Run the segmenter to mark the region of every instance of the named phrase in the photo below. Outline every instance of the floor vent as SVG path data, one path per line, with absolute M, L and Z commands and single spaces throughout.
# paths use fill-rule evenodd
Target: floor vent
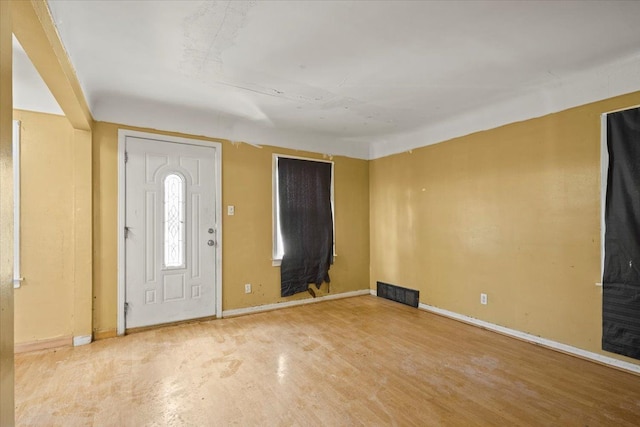
M 405 288 L 394 285 L 381 282 L 377 282 L 377 296 L 411 306 L 417 308 L 419 303 L 419 291 Z

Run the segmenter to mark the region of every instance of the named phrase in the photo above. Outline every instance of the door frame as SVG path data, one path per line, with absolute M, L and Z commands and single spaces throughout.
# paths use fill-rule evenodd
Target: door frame
M 124 234 L 126 212 L 125 193 L 125 145 L 127 137 L 141 138 L 173 143 L 201 146 L 215 148 L 215 163 L 216 195 L 215 199 L 216 207 L 215 214 L 217 246 L 215 252 L 216 273 L 215 280 L 216 310 L 215 315 L 218 319 L 222 317 L 222 180 L 222 144 L 217 142 L 170 136 L 159 134 L 123 129 L 118 129 L 118 213 L 117 228 L 118 232 L 117 247 L 117 336 L 125 335 L 125 293 L 126 289 L 125 268 L 126 263 L 125 242 L 125 232 Z

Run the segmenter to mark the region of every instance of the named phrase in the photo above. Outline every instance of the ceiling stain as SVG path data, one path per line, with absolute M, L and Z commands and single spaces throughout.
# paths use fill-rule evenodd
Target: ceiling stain
M 207 77 L 211 74 L 219 74 L 223 72 L 223 61 L 222 57 L 224 52 L 235 45 L 235 40 L 245 26 L 249 11 L 256 5 L 256 1 L 238 2 L 230 1 L 203 1 L 195 12 L 185 18 L 182 23 L 184 40 L 182 68 L 192 76 Z
M 255 1 L 246 2 L 234 1 L 204 1 L 183 20 L 183 57 L 179 68 L 184 75 L 210 87 L 225 87 L 242 91 L 235 95 L 249 112 L 243 116 L 267 123 L 272 127 L 285 124 L 278 111 L 270 108 L 268 98 L 289 101 L 298 113 L 301 125 L 309 126 L 310 117 L 323 122 L 329 120 L 342 122 L 336 129 L 343 129 L 355 135 L 357 128 L 364 129 L 371 128 L 380 133 L 394 132 L 400 123 L 387 117 L 403 117 L 402 123 L 415 119 L 415 112 L 407 108 L 382 106 L 377 103 L 344 95 L 345 90 L 352 77 L 352 73 L 347 73 L 334 87 L 319 87 L 296 80 L 271 75 L 264 71 L 254 70 L 230 69 L 230 64 L 224 64 L 224 52 L 240 44 L 239 38 L 244 28 L 251 33 L 247 27 L 251 11 L 259 4 Z M 302 72 L 308 71 L 308 64 L 298 62 L 295 67 Z M 269 97 L 262 101 L 251 94 L 257 94 Z
M 236 40 L 247 24 L 249 12 L 256 6 L 257 2 L 214 1 L 201 3 L 197 9 L 183 20 L 183 58 L 179 69 L 186 75 L 210 86 L 220 85 L 249 92 L 291 101 L 301 112 L 341 110 L 345 113 L 372 122 L 377 122 L 387 127 L 394 125 L 382 119 L 389 108 L 381 108 L 371 103 L 340 95 L 341 88 L 346 84 L 350 76 L 346 75 L 334 89 L 338 93 L 325 89 L 290 81 L 279 81 L 282 86 L 296 87 L 294 90 L 254 83 L 267 81 L 278 82 L 278 78 L 266 75 L 256 75 L 255 71 L 244 73 L 252 76 L 251 82 L 241 78 L 225 69 L 223 53 L 236 45 Z M 301 70 L 308 68 L 305 64 L 299 64 Z

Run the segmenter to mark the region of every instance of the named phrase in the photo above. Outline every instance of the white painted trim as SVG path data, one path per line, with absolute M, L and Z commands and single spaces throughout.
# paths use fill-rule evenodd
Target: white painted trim
M 365 295 L 369 295 L 370 290 L 366 289 L 364 290 L 360 290 L 341 293 L 322 296 L 315 298 L 308 298 L 299 300 L 276 303 L 230 310 L 222 311 L 223 317 L 231 317 L 274 310 L 320 302 L 330 300 L 346 298 Z
M 604 253 L 606 228 L 605 217 L 606 198 L 608 179 L 608 167 L 609 159 L 607 141 L 607 115 L 610 113 L 605 113 L 601 115 L 601 158 L 600 162 L 601 170 L 601 207 L 600 211 L 601 235 L 600 247 L 601 257 L 601 263 L 600 278 L 602 283 L 604 269 L 604 261 L 605 251 Z
M 530 334 L 501 326 L 447 310 L 420 303 L 419 308 L 423 310 L 437 314 L 509 336 L 540 345 L 555 350 L 607 365 L 638 374 L 640 374 L 640 365 L 638 365 L 581 349 L 555 341 L 543 338 Z
M 529 342 L 541 345 L 552 349 L 625 370 L 635 373 L 640 373 L 640 365 L 638 365 L 584 350 L 551 340 L 484 321 L 443 309 L 428 305 L 423 303 L 419 303 L 419 308 L 426 311 L 434 313 L 470 324 Z M 370 294 L 377 297 L 377 291 L 371 288 Z M 596 286 L 602 286 L 602 283 L 596 283 Z
M 126 129 L 118 129 L 119 139 L 121 135 L 128 137 L 140 138 L 149 140 L 153 140 L 161 142 L 169 142 L 208 147 L 214 147 L 221 150 L 221 143 L 212 141 L 172 136 L 162 134 L 137 131 Z
M 222 265 L 223 243 L 223 228 L 222 217 L 223 213 L 222 196 L 222 143 L 208 142 L 207 146 L 215 146 L 215 160 L 214 158 L 216 187 L 215 188 L 216 195 L 215 200 L 216 207 L 215 212 L 215 228 L 217 245 L 215 258 L 216 266 L 216 317 L 221 319 L 223 311 L 222 300 L 223 296 L 222 291 Z
M 125 298 L 125 241 L 124 237 L 125 217 L 126 207 L 124 202 L 125 200 L 125 145 L 126 137 L 129 133 L 125 130 L 119 128 L 118 133 L 118 215 L 117 224 L 117 282 L 117 335 L 121 336 L 125 334 L 125 314 L 124 310 Z
M 194 145 L 214 148 L 215 154 L 214 162 L 215 166 L 216 188 L 216 196 L 215 200 L 216 206 L 216 236 L 217 242 L 215 259 L 216 265 L 216 287 L 215 291 L 216 297 L 216 317 L 221 317 L 222 309 L 222 175 L 221 171 L 222 165 L 222 144 L 217 142 L 170 136 L 160 134 L 136 131 L 125 129 L 118 129 L 118 258 L 117 267 L 118 271 L 117 298 L 117 335 L 124 335 L 126 330 L 124 309 L 125 299 L 125 242 L 124 238 L 125 216 L 125 154 L 126 138 L 131 137 L 183 144 Z
M 277 188 L 277 184 L 278 180 L 276 179 L 277 167 L 277 162 L 278 156 L 274 152 L 272 155 L 272 207 L 271 211 L 272 213 L 272 266 L 281 266 L 281 259 L 277 257 L 277 236 L 276 238 L 277 230 L 277 223 L 276 206 L 278 206 L 276 199 L 278 193 Z
M 273 155 L 276 159 L 278 157 L 292 159 L 310 161 L 324 163 L 329 163 L 333 165 L 335 161 L 329 160 L 319 159 L 315 158 L 298 156 L 288 155 L 273 153 Z
M 75 347 L 90 344 L 92 341 L 92 335 L 86 335 L 82 336 L 74 336 L 73 339 L 73 346 Z
M 375 289 L 370 289 L 370 295 L 375 296 L 377 296 L 377 290 Z
M 618 112 L 629 110 L 633 109 L 640 108 L 640 104 L 638 104 L 636 105 L 628 106 L 614 110 L 608 111 L 604 113 L 606 115 Z
M 21 277 L 20 246 L 20 207 L 21 195 L 20 190 L 21 186 L 20 181 L 20 156 L 21 122 L 17 120 L 13 120 L 13 132 L 12 145 L 13 155 L 12 159 L 13 167 L 13 206 L 14 222 L 13 269 L 13 289 L 21 288 L 21 283 L 24 279 Z

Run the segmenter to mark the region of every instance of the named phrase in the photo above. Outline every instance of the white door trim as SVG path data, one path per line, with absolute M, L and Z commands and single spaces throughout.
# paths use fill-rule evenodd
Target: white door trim
M 125 142 L 127 137 L 134 137 L 176 143 L 211 147 L 215 147 L 216 211 L 216 226 L 217 232 L 215 292 L 216 296 L 216 317 L 222 318 L 222 187 L 221 183 L 222 177 L 221 173 L 222 161 L 222 143 L 205 141 L 130 130 L 124 129 L 118 129 L 118 218 L 117 225 L 118 229 L 117 252 L 117 335 L 125 335 L 125 314 L 124 310 L 125 300 L 125 242 L 124 238 L 125 216 Z

